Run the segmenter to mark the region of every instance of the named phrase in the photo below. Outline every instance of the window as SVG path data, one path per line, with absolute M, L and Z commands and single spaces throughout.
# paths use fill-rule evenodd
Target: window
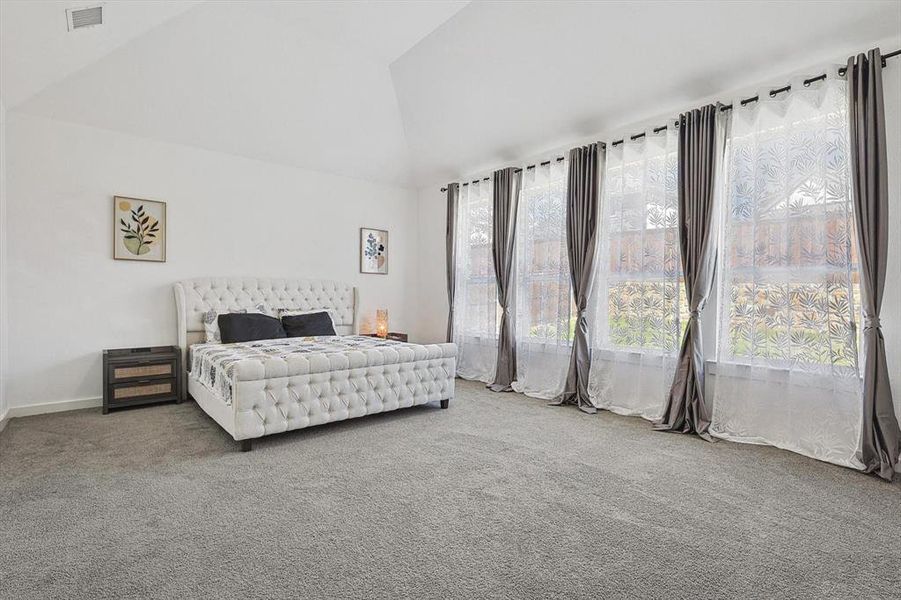
M 770 444 L 850 467 L 858 466 L 855 456 L 860 425 L 860 389 L 856 326 L 859 291 L 855 233 L 851 216 L 846 85 L 833 71 L 828 78 L 809 87 L 794 81 L 790 93 L 773 98 L 761 93 L 759 102 L 734 109 L 725 155 L 718 305 L 718 341 L 712 434 L 728 439 Z
M 678 136 L 675 127 L 656 134 L 650 132 L 643 138 L 608 147 L 600 219 L 600 236 L 594 292 L 595 326 L 593 359 L 589 379 L 589 393 L 598 405 L 618 413 L 640 415 L 652 420 L 660 417 L 671 385 L 687 312 L 684 296 L 678 234 Z
M 720 361 L 825 370 L 848 367 L 856 371 L 857 349 L 855 320 L 859 299 L 855 232 L 851 216 L 847 118 L 842 95 L 835 84 L 807 94 L 810 98 L 787 100 L 740 112 L 734 117 L 725 160 L 726 182 L 722 256 Z
M 682 329 L 687 317 L 682 278 L 678 233 L 677 157 L 678 137 L 676 132 L 668 130 L 661 134 L 623 143 L 608 150 L 602 209 L 597 288 L 601 304 L 598 310 L 598 334 L 604 348 L 640 351 L 676 352 L 680 346 Z
M 566 206 L 567 162 L 553 160 L 524 170 L 517 220 L 516 260 L 515 264 L 517 353 L 518 371 L 513 387 L 517 391 L 539 397 L 552 398 L 561 393 L 569 361 L 576 314 L 572 299 L 566 236 Z
M 519 287 L 518 306 L 520 317 L 517 323 L 517 329 L 521 337 L 527 337 L 529 341 L 548 342 L 572 340 L 575 313 L 572 300 L 566 237 L 566 165 L 564 161 L 554 161 L 549 164 L 537 166 L 524 172 L 518 215 L 516 252 L 517 256 L 516 282 Z
M 492 231 L 493 203 L 491 181 L 483 180 L 478 182 L 461 185 L 457 218 L 457 270 L 455 300 L 457 315 L 454 325 L 454 340 L 458 345 L 458 373 L 461 377 L 485 381 L 493 379 L 496 362 L 496 348 L 499 322 L 496 283 L 492 254 Z

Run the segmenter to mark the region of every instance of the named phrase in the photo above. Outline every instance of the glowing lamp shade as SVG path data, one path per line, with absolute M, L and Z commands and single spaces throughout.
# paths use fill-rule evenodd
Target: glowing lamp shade
M 387 309 L 378 309 L 376 312 L 376 334 L 382 338 L 387 338 L 388 334 L 388 313 Z

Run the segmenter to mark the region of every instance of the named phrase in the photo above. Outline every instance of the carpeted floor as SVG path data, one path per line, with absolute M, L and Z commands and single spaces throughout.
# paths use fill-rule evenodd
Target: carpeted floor
M 654 432 L 646 421 L 604 413 L 593 417 L 515 394 L 494 394 L 475 383 L 458 381 L 457 398 L 448 410 L 427 406 L 266 438 L 246 454 L 192 402 L 101 415 L 98 409 L 14 419 L 0 436 L 0 598 L 243 598 L 749 598 L 889 598 L 901 593 L 901 481 L 894 484 L 772 448 L 703 441 L 689 436 Z

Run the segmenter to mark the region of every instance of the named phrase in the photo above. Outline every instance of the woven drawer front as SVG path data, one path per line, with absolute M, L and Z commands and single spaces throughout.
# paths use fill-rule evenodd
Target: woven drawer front
M 122 386 L 114 388 L 112 396 L 114 400 L 127 400 L 144 397 L 152 396 L 156 396 L 174 393 L 174 381 L 165 381 L 163 382 L 155 382 L 151 383 Z
M 167 363 L 130 366 L 122 366 L 114 367 L 112 371 L 112 378 L 118 380 L 123 379 L 142 378 L 162 376 L 174 376 L 174 362 L 165 362 Z

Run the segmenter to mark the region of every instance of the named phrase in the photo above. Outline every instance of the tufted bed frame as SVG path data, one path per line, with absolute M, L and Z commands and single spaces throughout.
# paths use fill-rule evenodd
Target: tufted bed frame
M 454 344 L 419 345 L 398 343 L 377 352 L 356 350 L 337 353 L 315 353 L 262 360 L 242 360 L 235 364 L 233 398 L 230 406 L 188 373 L 187 389 L 198 405 L 236 440 L 242 441 L 241 450 L 250 450 L 250 440 L 267 435 L 355 417 L 438 401 L 444 409 L 453 397 L 456 365 L 456 348 Z M 203 314 L 211 309 L 233 310 L 246 309 L 251 311 L 261 303 L 273 308 L 286 308 L 302 310 L 327 309 L 331 312 L 339 335 L 358 334 L 359 298 L 357 288 L 345 283 L 321 280 L 242 278 L 197 278 L 174 283 L 179 344 L 186 359 L 182 362 L 189 369 L 188 351 L 191 345 L 204 341 Z

